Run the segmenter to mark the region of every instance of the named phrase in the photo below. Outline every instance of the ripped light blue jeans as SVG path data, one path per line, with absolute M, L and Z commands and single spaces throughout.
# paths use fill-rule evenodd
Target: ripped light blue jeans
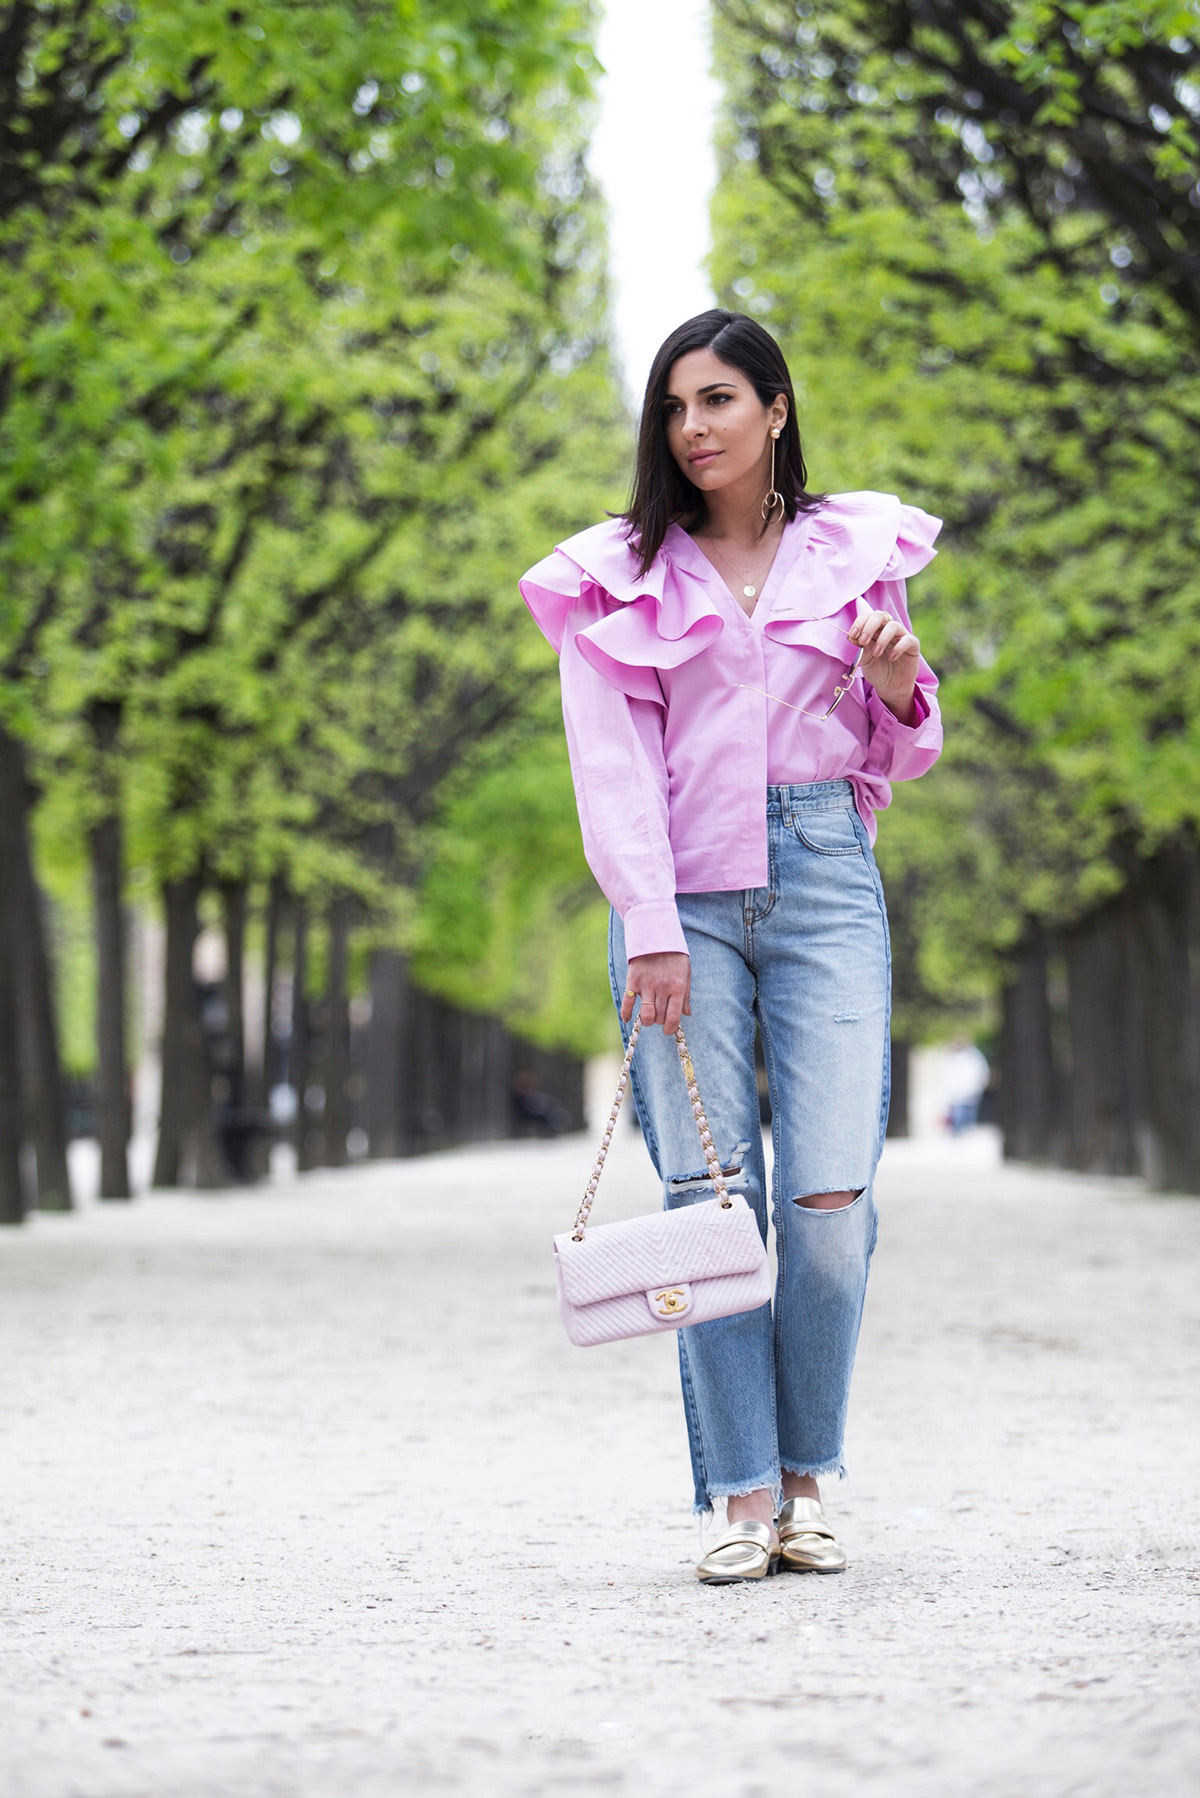
M 684 1028 L 713 1136 L 732 1190 L 743 1192 L 767 1237 L 766 1179 L 755 1065 L 755 1027 L 761 1031 L 773 1116 L 773 1218 L 779 1269 L 773 1305 L 678 1331 L 682 1383 L 698 1513 L 717 1500 L 767 1487 L 781 1497 L 781 1469 L 812 1475 L 841 1474 L 848 1393 L 877 1221 L 871 1188 L 885 1130 L 889 1091 L 890 952 L 883 893 L 871 849 L 846 780 L 768 787 L 769 886 L 759 889 L 678 895 L 679 909 L 691 959 L 691 1014 Z M 658 1027 L 642 1030 L 631 1076 L 647 1145 L 669 1208 L 712 1197 L 674 1043 Z M 622 921 L 614 913 L 610 930 L 610 975 L 618 1008 L 627 981 Z M 806 1207 L 807 1196 L 845 1191 L 859 1195 L 840 1209 Z

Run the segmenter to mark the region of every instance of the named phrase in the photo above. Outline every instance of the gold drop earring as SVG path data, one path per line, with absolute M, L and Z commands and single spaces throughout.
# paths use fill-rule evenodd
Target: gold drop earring
M 776 444 L 779 434 L 779 427 L 771 430 L 771 467 L 770 486 L 762 504 L 761 511 L 764 525 L 769 523 L 777 506 L 782 510 L 784 506 L 783 496 L 775 489 L 775 458 Z

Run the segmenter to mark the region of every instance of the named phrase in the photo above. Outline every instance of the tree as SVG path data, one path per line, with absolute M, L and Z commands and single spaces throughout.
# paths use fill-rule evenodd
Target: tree
M 0 47 L 13 91 L 21 173 L 5 212 L 11 289 L 24 329 L 0 423 L 0 499 L 11 515 L 4 667 L 41 765 L 74 791 L 94 848 L 98 929 L 110 953 L 120 939 L 121 842 L 164 890 L 172 1007 L 187 1009 L 197 898 L 210 880 L 243 894 L 249 881 L 286 874 L 303 892 L 356 893 L 377 913 L 397 910 L 386 898 L 438 783 L 472 739 L 519 710 L 529 669 L 498 551 L 517 542 L 515 489 L 562 440 L 561 393 L 591 391 L 576 370 L 596 342 L 600 303 L 573 109 L 587 82 L 586 43 L 572 7 L 531 0 L 519 8 L 419 11 L 339 5 L 263 8 L 244 57 L 224 7 L 177 7 L 169 21 L 100 8 L 24 9 Z M 159 1173 L 175 1177 L 182 1134 L 200 1122 L 194 1017 L 168 1018 L 169 1090 L 183 1109 L 164 1131 Z M 124 1081 L 112 1066 L 102 1092 L 107 1141 L 124 1143 Z M 114 1056 L 122 996 L 109 980 L 99 1006 L 104 1058 Z M 602 434 L 616 422 L 605 374 L 587 402 Z M 122 1186 L 114 1148 L 105 1186 Z M 54 430 L 36 434 L 52 395 Z
M 947 517 L 943 553 L 914 596 L 919 627 L 945 679 L 947 756 L 933 777 L 897 794 L 895 821 L 884 819 L 880 850 L 889 885 L 913 908 L 920 1008 L 932 1024 L 940 1006 L 1004 987 L 1007 1063 L 1053 1071 L 1033 1085 L 1074 1095 L 1091 1119 L 1109 1072 L 1086 1075 L 1084 982 L 1110 950 L 1074 953 L 1072 932 L 1118 903 L 1109 897 L 1129 881 L 1145 941 L 1173 942 L 1185 1019 L 1171 1091 L 1186 1077 L 1200 1004 L 1187 898 L 1163 912 L 1158 896 L 1176 864 L 1163 846 L 1195 834 L 1200 753 L 1194 684 L 1200 599 L 1195 573 L 1197 356 L 1187 272 L 1196 156 L 1185 117 L 1194 103 L 1195 21 L 1175 8 L 863 5 L 751 7 L 729 0 L 722 12 L 737 74 L 718 218 L 718 272 L 724 292 L 779 328 L 805 373 L 819 482 L 892 487 Z M 1134 1032 L 1165 1037 L 1159 950 L 1138 975 Z M 1186 1170 L 1193 1156 L 1167 1106 L 1157 1118 L 1141 1110 L 1156 1165 Z M 1067 1155 L 1062 1124 L 1022 1106 L 1010 1134 Z M 1070 1016 L 1057 1019 L 1051 992 L 1061 944 L 1075 970 Z M 1081 1034 L 1072 1067 L 1050 1041 L 1053 1034 Z M 1076 1118 L 1074 1140 L 1094 1134 Z
M 1068 0 L 1065 5 L 1025 0 L 850 0 L 834 6 L 748 6 L 737 0 L 726 11 L 758 37 L 763 77 L 788 82 L 799 74 L 809 117 L 836 121 L 844 146 L 861 164 L 876 168 L 880 183 L 908 196 L 917 182 L 943 206 L 967 204 L 977 219 L 1001 224 L 1015 209 L 1026 215 L 1055 265 L 1169 296 L 1195 332 L 1200 325 L 1200 211 L 1194 186 L 1200 151 L 1200 98 L 1195 81 L 1200 52 L 1200 12 L 1180 0 Z M 783 174 L 786 147 L 768 123 L 762 143 L 772 173 Z
M 1194 728 L 1187 716 L 1197 600 L 1188 527 L 1191 419 L 1198 393 L 1194 355 L 1148 302 L 1116 308 L 1088 275 L 1043 256 L 1039 232 L 1015 206 L 983 221 L 955 187 L 942 184 L 916 97 L 885 106 L 880 68 L 888 53 L 860 42 L 858 8 L 827 9 L 820 27 L 790 9 L 731 10 L 745 83 L 734 96 L 732 146 L 718 203 L 718 274 L 725 293 L 780 329 L 804 375 L 820 484 L 881 485 L 924 499 L 949 520 L 943 553 L 921 583 L 917 609 L 935 661 L 944 672 L 950 728 L 944 768 L 896 798 L 905 829 L 883 830 L 884 853 L 909 869 L 928 855 L 922 952 L 936 993 L 974 985 L 967 970 L 1016 939 L 1024 915 L 1068 916 L 1120 882 L 1107 845 L 1130 827 L 1152 838 L 1194 817 Z M 1147 678 L 1150 657 L 1166 654 L 1180 670 L 1182 693 Z M 843 42 L 844 104 L 831 96 L 832 39 Z M 890 64 L 895 85 L 917 82 L 906 54 Z M 850 93 L 848 41 L 855 45 L 862 85 Z M 792 19 L 791 47 L 784 62 L 784 12 Z

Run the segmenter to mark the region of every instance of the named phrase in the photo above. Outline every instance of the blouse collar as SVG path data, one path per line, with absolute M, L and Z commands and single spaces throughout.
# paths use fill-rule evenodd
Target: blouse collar
M 771 568 L 764 582 L 753 613 L 748 614 L 739 606 L 744 615 L 750 618 L 763 616 L 774 604 L 810 537 L 815 514 L 799 513 L 785 524 Z M 678 566 L 705 583 L 706 587 L 725 597 L 729 589 L 720 572 L 684 528 L 674 521 L 668 528 L 661 553 Z M 736 596 L 730 595 L 737 605 Z

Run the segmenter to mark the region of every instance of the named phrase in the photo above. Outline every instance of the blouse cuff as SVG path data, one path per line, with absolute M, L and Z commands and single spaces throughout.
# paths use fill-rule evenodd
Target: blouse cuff
M 919 684 L 914 690 L 913 701 L 917 716 L 911 724 L 904 724 L 879 697 L 872 689 L 869 696 L 868 707 L 872 722 L 872 734 L 883 732 L 894 733 L 902 740 L 913 741 L 931 718 L 931 708 Z
M 630 905 L 623 918 L 627 959 L 649 954 L 670 953 L 689 953 L 674 898 L 636 902 Z

